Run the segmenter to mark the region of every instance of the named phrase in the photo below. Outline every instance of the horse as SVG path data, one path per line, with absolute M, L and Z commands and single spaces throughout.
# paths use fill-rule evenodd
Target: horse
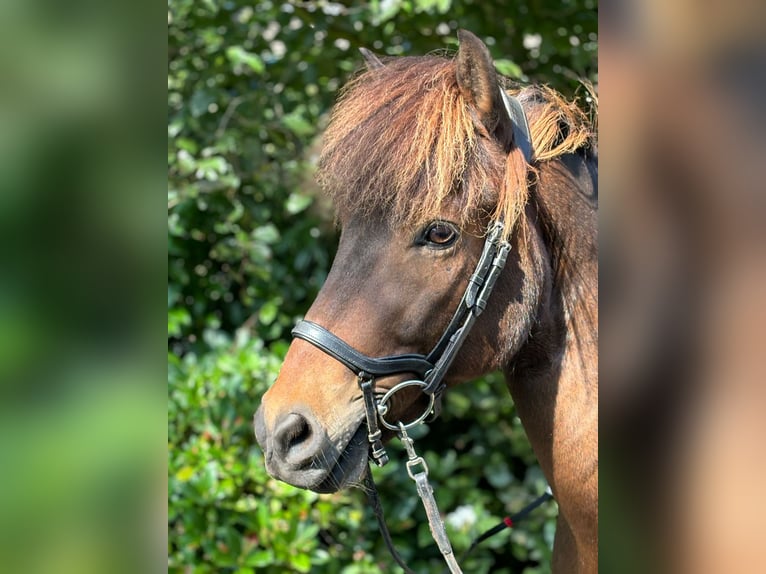
M 559 506 L 552 558 L 553 572 L 596 572 L 598 559 L 597 202 L 597 143 L 592 119 L 575 104 L 544 85 L 506 90 L 483 41 L 461 29 L 457 54 L 381 58 L 362 50 L 368 66 L 345 86 L 326 129 L 317 174 L 319 183 L 333 201 L 341 231 L 338 249 L 326 282 L 295 332 L 280 372 L 254 416 L 255 432 L 271 476 L 295 486 L 325 493 L 360 484 L 367 470 L 368 456 L 385 463 L 384 443 L 410 425 L 438 412 L 441 395 L 451 387 L 501 369 L 533 449 Z M 475 283 L 490 282 L 494 283 L 468 333 L 460 330 L 467 312 L 460 313 Z M 499 245 L 504 246 L 503 265 L 497 264 Z M 434 383 L 434 364 L 441 372 Z M 457 350 L 450 342 L 461 337 Z M 491 251 L 492 266 L 484 261 Z

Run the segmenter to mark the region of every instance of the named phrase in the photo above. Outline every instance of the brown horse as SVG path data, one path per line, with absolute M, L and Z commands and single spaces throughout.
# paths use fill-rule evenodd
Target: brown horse
M 483 248 L 485 232 L 493 221 L 505 221 L 503 236 L 512 248 L 489 301 L 444 378 L 447 388 L 502 368 L 520 417 L 560 508 L 552 562 L 554 572 L 597 572 L 598 455 L 597 450 L 597 149 L 590 123 L 580 110 L 547 88 L 530 87 L 514 92 L 528 119 L 534 157 L 528 165 L 501 96 L 500 83 L 486 46 L 474 35 L 461 31 L 459 49 L 454 59 L 433 56 L 390 58 L 384 63 L 367 53 L 368 69 L 347 86 L 326 132 L 318 179 L 334 201 L 342 231 L 338 251 L 327 281 L 305 317 L 369 357 L 428 353 L 449 325 Z M 265 452 L 268 472 L 288 484 L 328 493 L 358 483 L 365 472 L 369 450 L 367 420 L 357 374 L 336 358 L 304 340 L 293 341 L 277 381 L 266 394 L 254 420 L 257 439 Z M 394 395 L 385 418 L 408 421 L 422 412 L 427 397 L 414 386 Z M 412 376 L 399 372 L 375 379 L 376 397 Z

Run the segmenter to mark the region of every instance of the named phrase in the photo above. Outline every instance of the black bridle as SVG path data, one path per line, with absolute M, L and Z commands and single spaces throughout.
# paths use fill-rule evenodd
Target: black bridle
M 413 442 L 406 431 L 424 421 L 430 416 L 436 417 L 440 413 L 442 396 L 446 387 L 444 378 L 476 321 L 484 310 L 497 280 L 504 266 L 511 247 L 505 233 L 505 223 L 500 219 L 489 226 L 481 254 L 458 307 L 444 332 L 428 355 L 404 354 L 373 358 L 360 352 L 322 326 L 310 321 L 298 321 L 292 332 L 294 337 L 305 340 L 343 364 L 356 374 L 364 402 L 371 457 L 379 467 L 385 465 L 389 459 L 382 442 L 381 426 L 398 433 L 407 450 L 409 460 L 406 464 L 408 474 L 414 480 L 426 510 L 432 534 L 452 573 L 461 572 L 453 553 L 428 480 L 428 468 L 424 460 L 415 453 Z M 388 403 L 397 392 L 407 387 L 418 387 L 428 398 L 428 405 L 420 416 L 410 422 L 393 424 L 385 419 L 389 409 Z M 501 97 L 513 127 L 513 144 L 521 150 L 528 165 L 532 160 L 532 148 L 526 116 L 518 100 L 509 96 L 501 89 Z M 395 559 L 406 571 L 410 572 L 397 553 L 391 542 L 369 469 L 365 479 L 371 487 L 371 498 L 386 543 Z M 416 374 L 417 378 L 401 381 L 376 400 L 375 393 L 375 378 L 404 373 Z

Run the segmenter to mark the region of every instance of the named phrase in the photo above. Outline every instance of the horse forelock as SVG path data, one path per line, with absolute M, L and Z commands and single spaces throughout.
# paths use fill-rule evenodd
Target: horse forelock
M 458 198 L 467 217 L 475 213 L 478 207 L 490 203 L 486 197 L 481 197 L 490 184 L 500 180 L 503 172 L 489 145 L 479 137 L 473 117 L 458 88 L 454 63 L 444 58 L 426 56 L 397 58 L 380 68 L 362 74 L 348 85 L 335 109 L 327 131 L 320 163 L 319 181 L 331 196 L 340 215 L 382 211 L 395 222 L 422 223 L 442 208 L 446 202 Z
M 418 225 L 434 218 L 446 204 L 457 202 L 463 217 L 461 224 L 487 216 L 513 223 L 526 205 L 529 167 L 517 147 L 505 157 L 497 142 L 490 138 L 459 91 L 454 60 L 436 56 L 391 58 L 384 67 L 363 72 L 346 85 L 334 110 L 324 139 L 317 180 L 332 199 L 341 220 L 352 215 L 368 216 L 381 213 L 392 223 Z M 587 119 L 579 109 L 548 88 L 530 87 L 517 92 L 528 113 L 536 162 L 549 160 L 587 145 L 591 137 Z

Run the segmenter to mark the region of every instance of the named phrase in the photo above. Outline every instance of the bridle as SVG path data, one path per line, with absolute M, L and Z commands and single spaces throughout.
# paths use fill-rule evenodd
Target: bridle
M 406 431 L 440 414 L 442 397 L 446 387 L 444 378 L 476 321 L 484 310 L 498 278 L 505 265 L 511 246 L 505 235 L 505 222 L 498 220 L 489 225 L 481 254 L 458 307 L 444 332 L 428 354 L 402 354 L 375 358 L 365 355 L 322 326 L 310 321 L 300 320 L 291 332 L 294 337 L 305 340 L 343 364 L 357 375 L 357 381 L 363 396 L 371 457 L 379 467 L 385 465 L 389 458 L 383 445 L 381 425 L 385 428 L 398 433 L 408 453 L 407 473 L 415 481 L 426 511 L 433 536 L 453 574 L 462 572 L 457 564 L 427 478 L 428 468 L 423 458 L 418 456 Z M 393 424 L 385 418 L 389 411 L 389 402 L 399 391 L 416 386 L 428 399 L 428 405 L 421 415 L 406 423 Z M 500 88 L 501 96 L 513 127 L 513 143 L 522 151 L 528 165 L 532 160 L 532 146 L 526 117 L 519 101 Z M 410 372 L 418 377 L 398 383 L 376 400 L 375 378 Z M 376 511 L 386 542 L 394 557 L 407 572 L 411 572 L 401 560 L 392 545 L 381 512 Z M 367 481 L 375 488 L 368 470 Z M 379 501 L 375 497 L 373 506 L 380 507 Z

